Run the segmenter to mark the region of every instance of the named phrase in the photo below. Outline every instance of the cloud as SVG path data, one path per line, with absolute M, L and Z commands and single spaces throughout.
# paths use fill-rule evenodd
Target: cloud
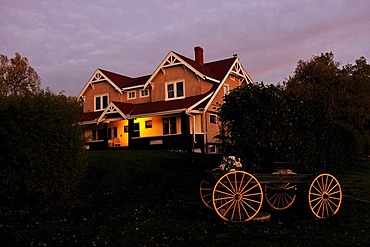
M 333 51 L 336 57 L 345 63 L 352 62 L 360 56 L 370 57 L 368 28 L 370 21 L 368 13 L 370 2 L 358 0 L 298 1 L 285 0 L 279 1 L 246 1 L 195 1 L 154 0 L 142 1 L 131 0 L 121 1 L 116 0 L 102 1 L 81 1 L 3 0 L 0 4 L 2 10 L 0 32 L 0 52 L 10 56 L 17 52 L 29 58 L 31 64 L 41 76 L 43 86 L 57 92 L 65 90 L 67 94 L 74 95 L 78 94 L 96 68 L 100 67 L 130 76 L 137 76 L 152 73 L 167 53 L 172 50 L 193 58 L 193 47 L 199 45 L 204 47 L 206 62 L 229 57 L 234 53 L 238 54 L 244 66 L 255 81 L 264 81 L 268 83 L 277 83 L 292 74 L 299 59 L 307 59 L 326 51 Z

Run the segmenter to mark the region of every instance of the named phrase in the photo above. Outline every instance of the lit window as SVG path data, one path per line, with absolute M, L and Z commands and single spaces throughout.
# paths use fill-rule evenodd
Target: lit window
M 152 128 L 152 120 L 148 120 L 146 121 L 145 122 L 145 128 Z
M 128 100 L 135 99 L 136 97 L 136 91 L 131 91 L 127 92 L 127 94 Z
M 182 82 L 171 83 L 167 83 L 166 86 L 166 94 L 167 100 L 170 99 L 182 98 L 185 96 L 184 91 L 184 82 L 180 81 Z
M 95 111 L 97 111 L 104 110 L 108 105 L 108 95 L 98 95 L 94 97 L 95 99 L 95 103 L 94 108 L 95 106 Z
M 169 117 L 163 118 L 163 133 L 164 135 L 175 134 L 177 133 L 176 118 L 174 115 L 173 117 Z

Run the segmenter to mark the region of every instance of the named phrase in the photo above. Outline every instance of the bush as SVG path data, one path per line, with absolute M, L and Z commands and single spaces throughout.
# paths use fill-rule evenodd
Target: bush
M 0 98 L 0 115 L 2 119 L 0 123 L 0 194 L 2 206 L 25 206 L 29 207 L 48 206 L 57 202 L 66 197 L 77 184 L 83 173 L 85 166 L 83 143 L 80 127 L 73 124 L 81 109 L 79 104 L 75 99 L 61 95 L 56 95 L 47 91 L 35 95 L 15 96 Z

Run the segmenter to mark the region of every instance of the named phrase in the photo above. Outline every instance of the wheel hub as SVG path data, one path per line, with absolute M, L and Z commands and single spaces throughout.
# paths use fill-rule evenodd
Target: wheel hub
M 238 193 L 237 192 L 234 196 L 234 199 L 237 201 L 241 201 L 243 197 L 242 194 Z

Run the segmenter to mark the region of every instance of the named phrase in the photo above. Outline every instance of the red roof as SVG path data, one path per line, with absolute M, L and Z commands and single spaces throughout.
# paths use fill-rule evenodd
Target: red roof
M 93 121 L 98 119 L 102 113 L 102 111 L 98 112 L 91 112 L 81 113 L 77 118 L 77 122 Z
M 235 57 L 230 58 L 216 61 L 207 63 L 206 62 L 203 66 L 194 60 L 186 57 L 175 52 L 174 53 L 187 63 L 195 69 L 201 73 L 206 76 L 214 79 L 221 80 L 225 77 L 231 66 L 237 58 Z M 105 74 L 108 78 L 120 88 L 124 88 L 143 85 L 147 82 L 151 75 L 146 75 L 134 78 L 112 72 L 105 70 L 101 69 L 99 70 Z
M 183 99 L 167 101 L 162 101 L 152 102 L 137 104 L 136 105 L 127 103 L 119 102 L 112 102 L 126 115 L 134 116 L 139 115 L 151 114 L 152 113 L 179 110 L 187 109 L 194 105 L 200 101 L 210 93 L 205 94 L 189 97 Z
M 134 78 L 119 74 L 105 70 L 101 69 L 98 69 L 102 72 L 114 83 L 119 87 L 122 88 L 135 86 L 139 85 L 143 85 L 148 80 L 151 75 L 147 75 L 139 77 Z

